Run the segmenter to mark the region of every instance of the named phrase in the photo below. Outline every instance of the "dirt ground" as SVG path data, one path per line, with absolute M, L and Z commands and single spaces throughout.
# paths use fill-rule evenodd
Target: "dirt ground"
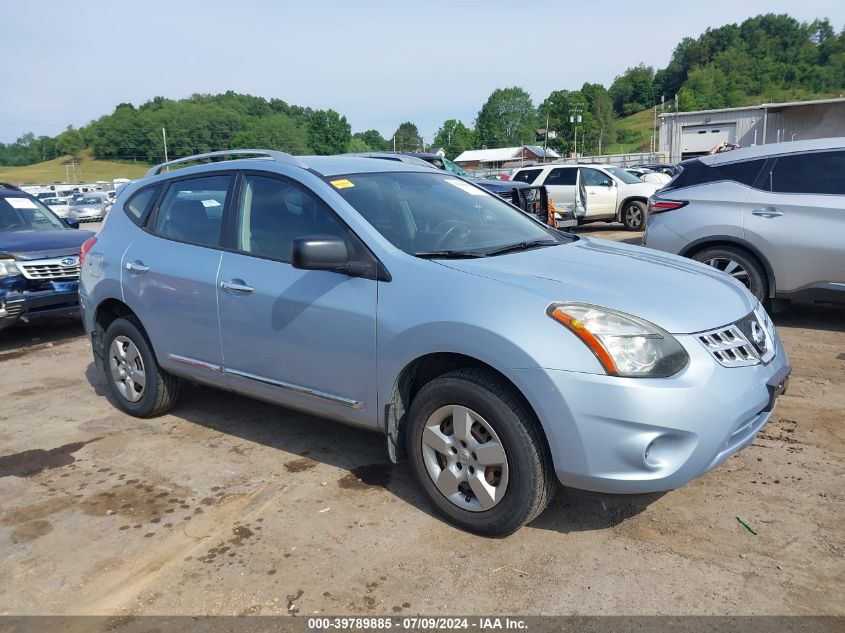
M 798 305 L 775 317 L 794 369 L 789 393 L 780 399 L 774 417 L 749 448 L 686 487 L 659 496 L 606 496 L 561 489 L 543 515 L 510 538 L 491 540 L 458 531 L 436 517 L 414 483 L 407 464 L 389 465 L 383 437 L 203 387 L 190 387 L 173 413 L 155 420 L 138 420 L 122 414 L 107 400 L 104 376 L 94 367 L 88 342 L 76 321 L 10 329 L 0 335 L 0 614 L 770 614 L 844 614 L 845 494 L 845 307 Z M 583 233 L 638 242 L 639 236 L 603 226 Z M 745 529 L 736 516 L 755 528 L 757 536 Z

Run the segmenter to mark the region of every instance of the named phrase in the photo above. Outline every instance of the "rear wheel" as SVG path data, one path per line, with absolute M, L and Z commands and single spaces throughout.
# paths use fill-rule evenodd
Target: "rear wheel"
M 408 416 L 407 442 L 411 465 L 419 482 L 438 511 L 453 523 L 466 530 L 489 536 L 503 536 L 511 533 L 540 514 L 554 493 L 556 482 L 548 454 L 535 417 L 509 387 L 492 373 L 477 369 L 463 369 L 440 376 L 425 385 L 412 402 Z
M 768 297 L 768 284 L 765 272 L 762 266 L 755 257 L 741 249 L 728 246 L 705 249 L 694 254 L 692 259 L 706 264 L 730 275 L 745 285 L 754 296 L 761 302 L 765 302 Z
M 180 381 L 160 368 L 139 323 L 134 318 L 118 318 L 109 325 L 104 338 L 105 375 L 110 389 L 120 408 L 131 415 L 138 417 L 151 417 L 159 415 L 171 409 L 178 397 Z
M 622 221 L 626 230 L 631 231 L 642 231 L 645 226 L 647 210 L 646 206 L 643 202 L 637 201 L 631 201 L 626 204 L 622 211 Z

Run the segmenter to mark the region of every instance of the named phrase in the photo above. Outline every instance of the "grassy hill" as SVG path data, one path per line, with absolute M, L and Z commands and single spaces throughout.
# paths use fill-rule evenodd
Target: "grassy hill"
M 110 181 L 116 178 L 124 178 L 135 179 L 144 175 L 149 165 L 139 162 L 120 162 L 97 160 L 91 157 L 90 151 L 83 151 L 76 169 L 76 182 Z M 52 160 L 27 166 L 15 167 L 0 167 L 0 182 L 7 182 L 18 185 L 27 184 L 44 184 L 67 181 L 68 175 L 65 167 L 71 160 L 70 155 Z
M 652 133 L 654 122 L 654 115 L 653 110 L 646 110 L 617 120 L 617 130 L 620 141 L 607 147 L 607 151 L 614 153 L 645 152 L 650 151 Z

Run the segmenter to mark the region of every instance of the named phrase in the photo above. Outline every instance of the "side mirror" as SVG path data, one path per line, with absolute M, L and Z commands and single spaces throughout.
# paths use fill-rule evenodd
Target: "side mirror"
M 607 179 L 604 183 L 607 187 L 611 188 L 615 186 L 615 182 L 611 179 Z
M 63 219 L 64 223 L 69 227 L 73 229 L 79 229 L 80 225 L 78 219 L 72 217 L 68 217 Z
M 294 268 L 309 270 L 323 270 L 343 272 L 347 272 L 350 266 L 350 260 L 346 242 L 341 239 L 333 237 L 308 237 L 295 239 L 292 245 L 292 264 Z

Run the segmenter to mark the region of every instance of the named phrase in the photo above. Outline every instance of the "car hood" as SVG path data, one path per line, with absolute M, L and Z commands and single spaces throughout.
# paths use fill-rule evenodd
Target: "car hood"
M 38 231 L 0 232 L 0 253 L 6 253 L 14 255 L 17 260 L 24 260 L 41 259 L 66 255 L 72 253 L 77 255 L 83 242 L 94 235 L 94 232 L 72 229 L 56 229 L 58 230 Z
M 645 248 L 590 238 L 580 238 L 572 243 L 484 258 L 460 260 L 437 260 L 444 266 L 521 287 L 553 301 L 570 301 L 588 303 L 621 311 L 647 320 L 674 334 L 693 333 L 715 328 L 736 321 L 754 309 L 756 301 L 746 289 L 726 274 L 691 260 Z

